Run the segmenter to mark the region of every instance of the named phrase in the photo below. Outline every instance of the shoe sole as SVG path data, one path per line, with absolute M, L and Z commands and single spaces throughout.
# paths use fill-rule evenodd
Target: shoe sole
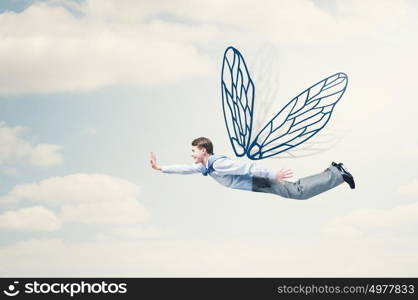
M 336 163 L 335 167 L 340 168 L 341 168 L 340 172 L 342 170 L 347 176 L 351 177 L 351 178 L 353 182 L 353 186 L 352 186 L 347 182 L 352 190 L 353 189 L 355 188 L 355 183 L 354 178 L 351 173 L 346 170 L 346 165 L 345 165 L 342 163 Z

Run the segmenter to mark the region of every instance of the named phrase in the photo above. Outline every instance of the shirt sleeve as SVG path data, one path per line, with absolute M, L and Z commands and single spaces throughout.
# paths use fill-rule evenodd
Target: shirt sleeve
M 196 164 L 192 165 L 179 165 L 163 166 L 162 165 L 161 170 L 163 173 L 176 174 L 190 174 L 201 173 L 204 168 L 204 166 L 200 164 Z
M 274 180 L 275 178 L 275 174 L 267 169 L 259 167 L 254 163 L 250 163 L 238 162 L 228 158 L 223 158 L 216 161 L 213 166 L 216 172 L 220 175 L 249 175 L 253 177 L 259 177 L 268 178 Z

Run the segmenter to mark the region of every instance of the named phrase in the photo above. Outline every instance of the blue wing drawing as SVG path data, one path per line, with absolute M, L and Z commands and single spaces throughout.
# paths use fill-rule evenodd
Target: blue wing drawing
M 221 79 L 222 97 L 222 104 L 225 121 L 229 137 L 234 151 L 237 156 L 244 156 L 247 152 L 249 144 L 250 145 L 253 120 L 254 96 L 255 92 L 253 82 L 249 74 L 244 58 L 238 50 L 232 47 L 228 47 L 224 54 Z
M 348 79 L 346 73 L 337 73 L 322 80 L 304 91 L 294 98 L 269 121 L 254 138 L 247 150 L 247 157 L 253 160 L 258 160 L 277 155 L 301 144 L 309 139 L 319 132 L 328 122 L 335 106 L 346 90 Z

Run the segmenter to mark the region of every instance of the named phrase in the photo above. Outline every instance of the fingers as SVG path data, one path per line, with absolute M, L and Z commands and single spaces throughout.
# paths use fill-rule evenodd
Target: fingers
M 281 169 L 279 173 L 281 177 L 288 178 L 289 178 L 293 176 L 293 171 L 292 173 L 291 169 Z
M 156 154 L 153 152 L 151 152 L 151 161 L 156 161 Z
M 154 166 L 156 163 L 156 156 L 154 152 L 151 152 L 150 155 L 151 157 L 150 162 L 152 167 L 154 167 Z
M 293 173 L 291 172 L 287 172 L 289 173 L 285 173 L 283 174 L 285 178 L 289 178 L 293 176 Z
M 293 176 L 293 171 L 292 173 L 291 169 L 283 169 L 283 168 L 277 173 L 276 177 L 276 181 L 282 184 L 285 182 L 285 179 L 292 178 Z

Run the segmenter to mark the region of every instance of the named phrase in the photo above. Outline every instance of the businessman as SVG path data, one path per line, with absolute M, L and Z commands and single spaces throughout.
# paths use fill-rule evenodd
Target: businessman
M 349 185 L 351 189 L 355 189 L 355 184 L 353 176 L 344 168 L 342 163 L 333 163 L 322 172 L 314 175 L 302 178 L 294 182 L 285 181 L 293 176 L 292 172 L 288 169 L 274 173 L 266 169 L 258 167 L 255 163 L 249 162 L 239 162 L 231 159 L 224 155 L 215 155 L 213 151 L 213 144 L 208 138 L 202 137 L 192 140 L 192 157 L 194 161 L 194 165 L 181 165 L 159 166 L 157 163 L 156 153 L 151 152 L 151 158 L 150 162 L 153 169 L 166 173 L 177 174 L 191 174 L 200 173 L 205 176 L 210 176 L 219 183 L 230 188 L 256 192 L 271 193 L 287 198 L 301 200 L 308 199 L 333 188 L 345 182 Z

